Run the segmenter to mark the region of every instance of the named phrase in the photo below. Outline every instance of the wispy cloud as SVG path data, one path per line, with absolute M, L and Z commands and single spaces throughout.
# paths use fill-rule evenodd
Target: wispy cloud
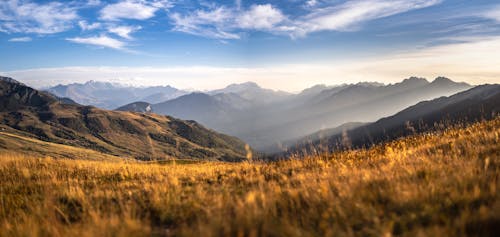
M 272 30 L 285 20 L 286 18 L 282 12 L 270 4 L 264 4 L 262 5 L 251 5 L 249 9 L 244 10 L 238 7 L 232 8 L 224 6 L 220 6 L 207 10 L 197 10 L 194 12 L 183 15 L 174 12 L 171 16 L 172 22 L 174 26 L 174 30 L 215 39 L 239 39 L 241 31 L 246 29 L 257 30 Z
M 30 37 L 20 37 L 16 38 L 12 38 L 7 41 L 11 42 L 28 42 L 32 41 L 32 38 Z
M 486 10 L 482 16 L 486 18 L 494 20 L 498 22 L 500 22 L 500 5 L 496 5 L 491 9 Z
M 294 37 L 301 37 L 313 32 L 322 31 L 354 31 L 359 29 L 361 24 L 365 22 L 435 5 L 441 3 L 443 0 L 350 0 L 342 3 L 319 4 L 318 1 L 308 1 L 305 3 L 307 7 L 308 13 L 294 17 L 285 15 L 280 9 L 270 4 L 256 4 L 252 5 L 247 9 L 242 9 L 241 7 L 231 8 L 224 6 L 220 6 L 207 10 L 199 10 L 186 14 L 174 13 L 171 16 L 175 30 L 211 38 L 226 39 L 239 39 L 240 31 L 249 29 L 254 30 L 266 31 L 275 34 L 285 34 Z
M 315 7 L 318 3 L 318 1 L 316 0 L 307 0 L 305 3 L 306 6 L 309 7 Z
M 126 43 L 116 39 L 103 35 L 100 36 L 90 37 L 83 38 L 85 37 L 83 37 L 67 38 L 67 40 L 75 43 L 91 45 L 105 47 L 120 50 L 125 50 Z
M 214 9 L 206 11 L 207 10 L 197 10 L 186 15 L 182 15 L 179 13 L 174 13 L 170 16 L 173 22 L 174 27 L 173 30 L 195 35 L 218 39 L 238 39 L 241 37 L 236 33 L 230 33 L 234 28 L 234 18 L 235 20 L 234 10 L 223 6 L 221 6 Z
M 98 22 L 90 23 L 86 22 L 88 21 L 82 20 L 78 22 L 79 27 L 83 30 L 85 31 L 94 30 L 99 28 L 103 25 L 102 24 Z
M 141 29 L 141 27 L 139 26 L 112 26 L 108 28 L 108 30 L 109 32 L 117 35 L 123 38 L 131 40 L 132 38 L 130 34 L 136 31 Z
M 418 9 L 429 7 L 441 3 L 443 0 L 352 0 L 339 5 L 329 6 L 315 9 L 314 11 L 300 18 L 294 22 L 297 30 L 296 34 L 306 34 L 312 32 L 328 30 L 339 31 L 352 31 L 357 30 L 360 24 L 372 20 L 386 17 Z
M 26 33 L 49 34 L 61 32 L 71 28 L 72 22 L 78 18 L 78 16 L 75 8 L 59 2 L 51 2 L 43 4 L 40 4 L 29 1 L 19 0 L 2 0 L 0 3 L 0 30 L 9 33 Z
M 279 23 L 283 22 L 286 18 L 280 10 L 276 8 L 269 4 L 265 4 L 263 5 L 252 5 L 248 11 L 243 12 L 240 16 L 236 18 L 237 23 L 241 28 L 248 29 L 257 29 L 266 30 L 271 29 L 278 25 Z
M 100 15 L 101 19 L 106 20 L 132 19 L 139 20 L 145 20 L 154 17 L 156 12 L 161 8 L 168 8 L 172 5 L 168 1 L 162 0 L 151 1 L 135 0 L 124 0 L 116 3 L 107 5 L 100 11 Z
M 86 5 L 89 6 L 98 6 L 102 4 L 100 0 L 87 0 L 87 1 Z

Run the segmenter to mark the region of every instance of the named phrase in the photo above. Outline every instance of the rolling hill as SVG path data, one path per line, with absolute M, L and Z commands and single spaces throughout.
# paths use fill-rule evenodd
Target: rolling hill
M 208 129 L 193 121 L 185 121 L 162 115 L 115 111 L 108 111 L 90 106 L 62 103 L 55 97 L 48 93 L 36 90 L 8 78 L 0 78 L 0 117 L 2 132 L 28 138 L 36 139 L 47 142 L 89 149 L 110 155 L 145 160 L 187 159 L 222 160 L 232 161 L 244 159 L 247 153 L 244 143 L 236 138 L 221 134 Z M 3 148 L 8 149 L 8 141 L 3 141 Z

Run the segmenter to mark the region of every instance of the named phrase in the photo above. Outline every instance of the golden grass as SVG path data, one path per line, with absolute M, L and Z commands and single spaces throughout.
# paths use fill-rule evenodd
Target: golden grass
M 105 162 L 40 158 L 0 154 L 0 236 L 170 236 L 381 236 L 400 235 L 449 236 L 494 236 L 500 234 L 500 144 L 500 118 L 463 128 L 448 129 L 440 133 L 415 136 L 365 150 L 349 151 L 270 163 L 249 162 L 239 163 L 224 163 L 212 162 L 192 164 L 147 164 L 135 162 Z
M 116 161 L 123 161 L 123 158 L 99 152 L 94 150 L 71 146 L 43 141 L 36 139 L 12 133 L 4 132 L 0 132 L 0 152 L 6 156 L 5 154 L 22 154 L 28 156 L 43 157 L 48 156 L 56 158 L 79 159 L 83 160 Z M 133 159 L 131 158 L 124 158 L 126 159 Z

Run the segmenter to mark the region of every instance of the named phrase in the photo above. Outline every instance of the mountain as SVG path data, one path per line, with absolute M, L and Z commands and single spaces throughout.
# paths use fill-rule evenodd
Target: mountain
M 236 84 L 232 84 L 222 89 L 210 91 L 207 93 L 211 95 L 224 94 L 230 94 L 230 93 L 239 95 L 241 98 L 261 104 L 267 104 L 282 100 L 288 97 L 291 94 L 286 92 L 280 91 L 276 91 L 262 88 L 257 84 L 253 82 L 245 82 L 247 83 Z
M 224 131 L 233 131 L 239 129 L 231 126 L 245 126 L 234 122 L 239 116 L 243 116 L 254 108 L 255 102 L 247 100 L 234 93 L 221 93 L 213 95 L 197 92 L 195 92 L 178 98 L 161 103 L 151 105 L 152 110 L 156 113 L 163 114 L 190 120 L 195 120 L 208 127 L 220 132 L 225 133 Z
M 203 93 L 197 92 L 182 96 L 172 100 L 152 105 L 153 110 L 157 113 L 175 116 L 186 119 L 191 119 L 204 122 L 217 122 L 222 120 L 236 110 L 231 103 L 227 103 L 219 97 L 213 96 Z
M 334 136 L 353 129 L 366 125 L 368 123 L 353 122 L 349 122 L 351 123 L 346 123 L 334 128 L 323 129 L 312 134 L 302 137 L 285 141 L 278 144 L 274 144 L 263 149 L 262 150 L 269 154 L 276 154 L 288 150 L 289 148 L 304 147 L 310 146 L 314 144 L 316 145 L 323 146 L 325 142 L 327 142 L 330 137 Z
M 345 134 L 338 133 L 326 139 L 329 149 L 334 149 L 346 145 L 346 138 L 349 146 L 356 147 L 364 147 L 405 136 L 423 132 L 435 129 L 441 129 L 448 126 L 441 126 L 444 122 L 450 125 L 473 122 L 484 119 L 488 120 L 496 118 L 500 115 L 500 85 L 481 85 L 460 93 L 447 97 L 442 97 L 428 101 L 424 101 L 403 110 L 391 116 L 383 118 L 373 123 L 346 131 Z M 307 150 L 307 148 L 300 144 L 294 151 L 301 150 Z M 312 144 L 319 145 L 320 141 L 317 140 Z M 438 81 L 438 83 L 450 83 L 447 81 Z
M 317 84 L 319 85 L 315 85 L 309 88 L 307 88 L 303 90 L 299 93 L 299 97 L 303 97 L 312 96 L 319 94 L 319 93 L 328 89 L 332 88 L 333 87 L 322 84 Z
M 36 90 L 7 78 L 0 80 L 0 123 L 3 133 L 59 144 L 89 149 L 110 155 L 145 160 L 161 160 L 169 158 L 186 159 L 221 160 L 233 161 L 245 159 L 247 152 L 244 143 L 236 138 L 218 133 L 208 129 L 193 121 L 185 121 L 166 116 L 159 115 L 118 111 L 110 111 L 82 105 L 61 103 L 56 97 L 46 92 Z M 0 146 L 6 146 L 4 141 Z
M 450 95 L 471 88 L 466 84 L 453 82 L 445 84 L 438 79 L 431 83 L 421 78 L 409 78 L 399 83 L 383 86 L 368 84 L 345 85 L 322 91 L 315 96 L 311 97 L 295 107 L 284 110 L 277 109 L 266 114 L 265 118 L 248 118 L 258 124 L 264 124 L 262 128 L 256 127 L 251 131 L 242 131 L 245 133 L 233 133 L 229 130 L 225 132 L 239 137 L 253 145 L 257 149 L 262 148 L 264 144 L 274 143 L 286 140 L 295 139 L 325 128 L 336 127 L 348 122 L 357 121 L 365 123 L 376 121 L 377 119 L 391 115 L 403 109 L 422 101 Z M 252 137 L 254 140 L 245 140 Z M 272 121 L 266 118 L 273 118 Z
M 146 102 L 134 102 L 123 106 L 116 109 L 118 111 L 126 111 L 144 113 L 150 113 L 154 112 L 152 109 L 151 104 Z
M 168 86 L 140 87 L 131 87 L 107 82 L 89 81 L 83 84 L 77 83 L 66 85 L 58 85 L 47 89 L 47 91 L 57 96 L 69 98 L 80 104 L 87 105 L 91 105 L 107 109 L 113 109 L 126 104 L 137 101 L 142 101 L 150 103 L 157 103 L 172 99 L 187 93 L 187 92 Z
M 354 121 L 368 123 L 393 114 L 421 101 L 450 95 L 471 88 L 467 83 L 457 83 L 443 77 L 436 78 L 432 83 L 423 78 L 411 77 L 399 83 L 384 85 L 379 83 L 367 82 L 334 86 L 318 85 L 305 90 L 298 94 L 289 94 L 263 89 L 254 83 L 233 84 L 223 89 L 204 93 L 193 93 L 160 103 L 152 104 L 151 107 L 155 113 L 169 115 L 185 119 L 195 120 L 217 131 L 235 136 L 243 140 L 259 151 L 265 151 L 269 148 L 279 146 L 290 141 L 299 140 L 307 135 L 326 128 L 333 128 Z

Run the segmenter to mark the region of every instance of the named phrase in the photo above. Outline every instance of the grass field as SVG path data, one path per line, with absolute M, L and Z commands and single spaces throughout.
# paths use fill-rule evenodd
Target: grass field
M 188 164 L 174 162 L 163 164 L 148 164 L 136 162 L 74 160 L 9 154 L 0 154 L 0 236 L 228 236 L 389 236 L 393 235 L 454 236 L 500 236 L 500 118 L 462 128 L 453 128 L 437 133 L 414 136 L 364 150 L 347 151 L 269 163 L 254 162 L 232 163 L 207 162 Z

